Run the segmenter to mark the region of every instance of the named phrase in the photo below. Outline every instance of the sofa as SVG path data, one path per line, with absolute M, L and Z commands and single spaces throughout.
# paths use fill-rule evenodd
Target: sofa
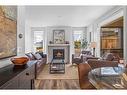
M 117 67 L 118 66 L 118 62 L 116 61 L 106 61 L 103 63 L 104 62 L 100 63 L 102 62 L 96 63 L 94 63 L 91 58 L 90 60 L 89 58 L 88 63 L 83 64 L 79 64 L 78 67 L 79 80 L 80 88 L 83 89 L 96 89 L 89 81 L 88 77 L 88 73 L 93 69 L 101 67 Z M 96 59 L 95 61 L 97 61 Z
M 36 78 L 38 75 L 43 69 L 47 61 L 47 55 L 42 53 L 43 52 L 39 52 L 33 53 L 31 52 L 29 53 L 24 54 L 30 59 L 28 60 L 37 60 L 36 69 L 35 67 L 36 71 L 35 69 L 36 73 L 35 71 L 36 74 Z
M 91 51 L 84 50 L 81 52 L 81 56 L 83 56 L 83 61 L 84 63 L 87 62 L 88 59 L 97 59 L 95 60 L 100 59 L 98 57 L 94 57 L 91 52 Z

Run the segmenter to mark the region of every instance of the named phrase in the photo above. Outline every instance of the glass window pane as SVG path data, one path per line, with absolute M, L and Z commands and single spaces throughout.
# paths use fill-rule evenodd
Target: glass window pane
M 36 51 L 43 51 L 43 43 L 44 37 L 43 39 L 44 35 L 43 32 L 45 31 L 34 31 L 34 47 Z
M 76 31 L 73 31 L 74 44 L 75 52 L 76 56 L 80 56 L 79 55 L 81 51 L 81 45 L 82 35 L 82 31 L 80 29 L 79 31 L 75 30 Z

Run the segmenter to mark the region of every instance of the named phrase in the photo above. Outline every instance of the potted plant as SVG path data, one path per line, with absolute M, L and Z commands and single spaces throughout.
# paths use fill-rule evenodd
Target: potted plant
M 87 48 L 88 43 L 86 39 L 87 38 L 83 39 L 82 40 L 81 46 L 83 50 Z

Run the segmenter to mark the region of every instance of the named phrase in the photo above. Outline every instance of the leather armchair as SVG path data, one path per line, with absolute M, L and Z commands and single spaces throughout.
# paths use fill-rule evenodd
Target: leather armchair
M 76 58 L 75 54 L 72 54 L 72 64 L 77 63 L 75 64 L 79 64 L 83 62 L 83 56 L 79 55 L 81 56 L 77 57 Z
M 118 66 L 118 62 L 116 61 L 99 61 L 99 62 L 96 60 L 93 61 L 93 59 L 89 59 L 88 62 L 88 63 L 83 64 L 79 64 L 78 67 L 79 80 L 80 88 L 83 89 L 95 89 L 95 88 L 89 81 L 88 77 L 88 73 L 93 69 L 101 67 L 117 67 Z
M 79 80 L 80 88 L 83 89 L 95 89 L 95 87 L 89 82 L 88 75 L 89 71 L 91 71 L 91 69 L 90 65 L 86 63 L 87 64 L 79 64 L 78 67 Z

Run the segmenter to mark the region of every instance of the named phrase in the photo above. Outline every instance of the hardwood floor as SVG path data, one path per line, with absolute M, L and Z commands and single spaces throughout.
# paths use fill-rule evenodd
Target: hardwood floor
M 79 84 L 79 80 L 75 79 L 46 79 L 40 80 L 42 79 L 39 79 L 35 80 L 35 89 L 80 89 Z
M 43 90 L 50 89 L 65 89 L 63 90 L 72 89 L 80 89 L 78 75 L 78 70 L 77 66 L 73 66 L 70 64 L 66 64 L 65 67 L 65 74 L 50 74 L 49 71 L 49 65 L 46 65 L 42 71 L 38 76 L 35 81 L 35 89 L 45 89 Z

